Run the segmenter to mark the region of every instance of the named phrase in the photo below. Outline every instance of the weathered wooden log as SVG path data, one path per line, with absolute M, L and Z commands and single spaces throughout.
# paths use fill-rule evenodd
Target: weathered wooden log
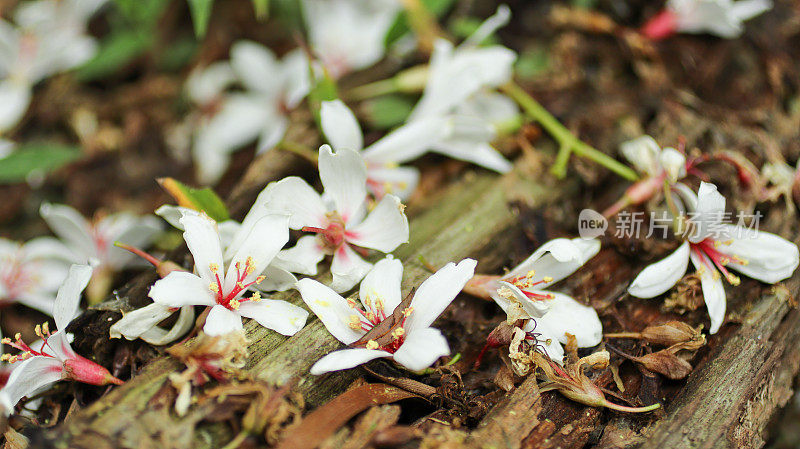
M 515 228 L 516 219 L 507 202 L 520 198 L 534 206 L 551 203 L 568 192 L 570 184 L 553 187 L 547 187 L 533 180 L 520 168 L 502 177 L 488 173 L 470 174 L 447 190 L 434 206 L 411 221 L 411 242 L 394 252 L 405 264 L 403 288 L 407 292 L 430 274 L 417 257 L 423 256 L 435 266 L 467 257 L 478 257 L 484 269 L 495 270 L 504 262 L 513 238 L 508 238 L 510 231 Z M 179 427 L 186 433 L 194 433 L 194 444 L 213 447 L 225 442 L 232 435 L 217 435 L 208 428 L 194 429 L 198 419 L 192 412 L 181 418 L 163 411 L 171 406 L 169 399 L 175 397 L 165 392 L 172 389 L 167 381 L 169 374 L 183 369 L 179 362 L 169 357 L 162 357 L 152 362 L 136 377 L 76 414 L 50 434 L 52 438 L 71 447 L 147 446 L 160 440 L 163 435 Z M 341 346 L 313 316 L 302 331 L 289 339 L 252 323 L 246 325 L 251 357 L 246 369 L 255 377 L 281 384 L 292 380 L 312 405 L 321 403 L 342 391 L 360 372 L 356 370 L 339 372 L 334 375 L 312 376 L 307 372 L 310 366 L 323 355 Z M 300 305 L 301 300 L 295 291 L 279 296 Z

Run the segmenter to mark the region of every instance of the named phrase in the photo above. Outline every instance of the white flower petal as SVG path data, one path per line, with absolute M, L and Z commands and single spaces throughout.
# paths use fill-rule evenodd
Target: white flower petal
M 321 245 L 317 236 L 307 235 L 298 239 L 297 243 L 294 247 L 280 251 L 273 261 L 273 265 L 284 269 L 290 272 L 308 275 L 312 276 L 317 274 L 317 266 L 324 258 L 326 254 L 324 249 Z
M 242 316 L 253 319 L 266 328 L 271 329 L 283 335 L 289 336 L 293 335 L 303 328 L 308 317 L 308 311 L 282 300 L 274 300 L 264 299 L 258 302 L 254 302 L 250 301 L 242 302 L 237 311 Z
M 371 309 L 377 312 L 375 305 L 377 300 L 380 300 L 383 305 L 383 310 L 386 316 L 390 316 L 401 301 L 401 285 L 403 269 L 402 263 L 398 260 L 389 255 L 375 264 L 372 269 L 364 278 L 360 285 L 359 297 L 367 310 Z
M 391 354 L 385 351 L 365 349 L 366 348 L 358 348 L 354 349 L 345 349 L 332 352 L 328 354 L 314 364 L 311 368 L 310 373 L 314 375 L 320 375 L 329 372 L 353 368 L 376 358 L 385 357 L 391 357 Z
M 650 135 L 644 135 L 637 138 L 624 142 L 620 146 L 620 151 L 627 160 L 635 167 L 638 172 L 651 176 L 655 176 L 659 174 L 660 170 L 659 157 L 661 153 L 661 149 L 657 142 Z
M 347 244 L 343 244 L 334 254 L 330 270 L 333 277 L 331 288 L 340 293 L 351 289 L 362 280 L 372 267 L 372 264 L 364 260 L 351 248 Z
M 602 325 L 596 312 L 593 308 L 580 304 L 568 295 L 554 292 L 547 292 L 553 295 L 553 299 L 544 300 L 550 304 L 550 310 L 543 316 L 537 319 L 537 331 L 554 335 L 561 343 L 566 344 L 568 340 L 565 333 L 569 333 L 575 336 L 578 347 L 592 347 L 598 345 L 602 339 Z
M 184 207 L 171 205 L 166 204 L 159 207 L 154 213 L 164 219 L 168 223 L 175 228 L 179 230 L 184 231 L 183 226 L 180 222 L 180 219 L 183 213 L 185 213 L 191 209 L 189 209 Z
M 70 344 L 73 339 L 73 334 L 67 334 L 65 330 L 60 329 L 56 332 L 52 333 L 47 342 L 47 347 L 57 359 L 62 362 L 70 358 L 74 358 L 76 354 Z M 41 345 L 41 340 L 39 342 Z
M 536 324 L 534 320 L 529 320 L 524 329 L 527 332 L 533 332 L 537 334 L 538 343 L 537 344 L 546 354 L 553 361 L 563 366 L 564 362 L 564 350 L 557 335 L 553 333 L 548 329 L 536 327 Z
M 216 298 L 210 289 L 209 281 L 203 279 L 198 276 L 191 273 L 179 271 L 173 271 L 164 278 L 159 280 L 151 287 L 148 295 L 155 302 L 170 307 L 179 307 L 191 305 L 205 305 L 207 306 L 216 304 Z
M 30 240 L 25 243 L 23 249 L 26 260 L 40 260 L 44 259 L 52 261 L 69 262 L 75 257 L 69 248 L 56 238 L 46 237 L 38 237 Z
M 494 148 L 489 144 L 485 142 L 476 142 L 464 140 L 446 140 L 437 143 L 431 147 L 432 151 L 442 154 L 452 158 L 469 162 L 499 173 L 506 173 L 511 170 L 512 164 L 506 159 Z
M 457 265 L 451 262 L 441 268 L 422 283 L 417 290 L 411 302 L 412 312 L 406 321 L 405 327 L 407 332 L 412 332 L 416 330 L 429 327 L 448 306 L 473 276 L 477 261 L 468 258 L 460 261 Z
M 500 4 L 495 13 L 484 21 L 461 45 L 462 47 L 469 46 L 476 46 L 480 44 L 498 29 L 504 26 L 510 21 L 511 15 L 509 7 L 504 4 Z
M 56 204 L 44 203 L 40 208 L 40 214 L 57 236 L 71 246 L 81 260 L 76 262 L 87 263 L 91 257 L 97 257 L 95 242 L 92 237 L 92 233 L 91 228 L 87 220 L 77 211 L 69 206 Z
M 248 260 L 252 261 L 254 269 L 251 274 L 245 277 L 246 283 L 252 281 L 263 272 L 283 246 L 289 241 L 289 230 L 288 226 L 289 216 L 284 214 L 271 214 L 263 217 L 255 223 L 250 232 L 236 251 L 225 276 L 224 289 L 227 292 L 232 290 L 238 281 L 238 270 L 232 268 L 239 264 L 244 269 Z
M 443 138 L 447 131 L 447 119 L 442 117 L 426 117 L 426 119 L 407 123 L 397 128 L 362 151 L 362 155 L 367 163 L 373 165 L 392 165 L 412 160 L 424 154 L 433 143 Z
M 345 238 L 351 244 L 362 247 L 374 249 L 387 253 L 397 248 L 400 244 L 409 242 L 409 227 L 407 218 L 403 211 L 404 207 L 398 197 L 390 194 L 385 196 L 369 214 L 364 221 L 346 229 Z
M 364 206 L 367 195 L 366 188 L 367 173 L 365 163 L 358 152 L 348 149 L 337 149 L 335 155 L 329 145 L 323 145 L 319 151 L 319 173 L 324 189 L 325 194 L 332 198 L 343 221 L 347 224 L 352 220 L 357 222 L 364 213 Z
M 243 330 L 242 320 L 240 315 L 228 309 L 221 305 L 214 305 L 208 314 L 202 331 L 209 336 L 216 336 L 225 335 L 229 333 Z
M 231 66 L 241 82 L 248 89 L 270 95 L 277 95 L 280 88 L 279 81 L 279 66 L 274 54 L 269 48 L 255 42 L 246 40 L 239 40 L 232 45 L 230 51 L 230 60 Z
M 120 338 L 124 337 L 128 340 L 135 340 L 150 330 L 156 328 L 159 323 L 173 314 L 174 312 L 170 307 L 159 303 L 152 303 L 144 307 L 123 314 L 122 318 L 111 326 L 109 333 L 111 338 Z M 194 316 L 191 306 L 180 308 L 183 315 L 183 310 L 187 310 L 189 316 Z M 165 334 L 168 332 L 162 329 L 157 329 Z M 169 342 L 159 343 L 164 344 Z
M 438 329 L 428 327 L 416 329 L 412 332 L 409 332 L 404 342 L 393 355 L 393 360 L 413 371 L 418 371 L 429 367 L 439 358 L 450 354 L 450 349 L 446 339 Z
M 195 326 L 195 319 L 194 308 L 191 306 L 180 307 L 178 318 L 169 330 L 155 326 L 141 334 L 139 338 L 148 343 L 157 346 L 169 344 L 189 332 Z
M 363 150 L 363 136 L 362 131 L 354 114 L 342 101 L 337 99 L 333 101 L 324 101 L 321 103 L 320 116 L 320 121 L 323 133 L 332 147 L 337 150 L 342 149 L 348 149 L 358 151 Z
M 308 93 L 311 87 L 310 78 L 309 61 L 303 49 L 298 48 L 285 54 L 282 59 L 284 83 L 284 93 L 286 106 L 292 109 L 295 108 Z
M 180 221 L 184 229 L 183 237 L 193 257 L 196 271 L 205 282 L 212 282 L 217 278 L 211 269 L 212 266 L 217 267 L 221 277 L 224 269 L 221 245 L 215 221 L 203 214 L 199 214 L 193 211 L 191 212 L 184 212 Z
M 57 329 L 61 330 L 65 329 L 78 312 L 82 292 L 86 287 L 92 275 L 92 267 L 84 265 L 71 265 L 68 276 L 61 287 L 58 291 L 54 305 L 53 314 Z
M 202 105 L 208 104 L 214 100 L 231 84 L 235 81 L 235 75 L 229 63 L 225 62 L 216 62 L 204 68 L 200 69 L 194 69 L 190 74 L 186 81 L 185 86 L 186 91 L 190 99 L 197 104 Z
M 31 87 L 29 84 L 11 79 L 0 81 L 0 131 L 7 131 L 14 127 L 22 119 L 26 112 L 30 103 L 32 94 Z
M 97 228 L 108 240 L 110 245 L 117 241 L 127 244 L 136 248 L 144 248 L 150 245 L 162 230 L 161 222 L 155 217 L 150 215 L 142 216 L 137 216 L 130 214 L 124 213 L 109 216 L 98 224 Z M 139 260 L 137 256 L 121 248 L 109 246 L 106 261 L 109 266 L 117 270 L 125 268 L 133 261 Z M 120 223 L 108 222 L 115 221 Z
M 659 156 L 659 164 L 664 169 L 667 174 L 667 177 L 670 183 L 674 183 L 678 180 L 686 176 L 686 159 L 685 155 L 672 148 L 669 147 L 662 150 Z
M 4 401 L 12 407 L 23 397 L 30 395 L 35 391 L 50 384 L 57 382 L 61 379 L 63 367 L 61 361 L 53 358 L 45 357 L 33 357 L 20 363 L 11 373 L 6 384 L 0 392 L 5 396 Z M 14 410 L 6 410 L 6 415 L 8 415 Z
M 739 1 L 734 1 L 731 7 L 731 14 L 739 20 L 742 21 L 746 21 L 759 15 L 769 10 L 774 6 L 771 0 L 737 0 Z
M 330 288 L 313 279 L 306 278 L 298 281 L 297 288 L 306 304 L 323 323 L 331 334 L 344 344 L 350 344 L 356 341 L 364 335 L 365 331 L 349 328 L 350 317 L 357 313 L 348 304 L 346 300 Z
M 18 303 L 39 311 L 48 315 L 52 315 L 54 306 L 54 299 L 52 293 L 48 294 L 45 294 L 37 292 L 31 293 L 22 293 L 12 300 Z M 0 298 L 7 299 L 7 295 L 4 291 L 4 287 L 0 284 Z
M 731 237 L 731 244 L 719 246 L 718 250 L 726 255 L 735 256 L 747 261 L 747 264 L 737 263 L 733 257 L 727 268 L 733 269 L 747 276 L 769 284 L 773 284 L 790 277 L 797 267 L 800 260 L 800 256 L 797 245 L 777 235 L 768 232 L 748 230 L 732 225 L 725 225 L 727 235 Z
M 254 286 L 256 288 L 260 291 L 286 291 L 294 287 L 298 279 L 290 272 L 275 265 L 275 259 L 268 267 L 261 274 L 266 277 L 264 281 Z
M 288 177 L 273 184 L 266 202 L 265 208 L 274 211 L 284 211 L 291 214 L 289 225 L 291 229 L 300 229 L 306 226 L 325 228 L 328 220 L 326 216 L 328 211 L 320 195 L 303 179 L 296 177 Z
M 717 191 L 717 187 L 712 183 L 701 182 L 697 195 L 697 207 L 690 221 L 690 225 L 687 238 L 691 243 L 697 243 L 705 239 L 720 230 L 720 226 L 724 217 L 725 205 L 725 198 Z
M 558 238 L 546 242 L 538 248 L 523 262 L 509 272 L 505 279 L 509 279 L 520 276 L 526 276 L 531 270 L 536 273 L 530 278 L 531 282 L 541 282 L 545 276 L 553 278 L 552 282 L 539 284 L 536 288 L 540 289 L 560 281 L 573 273 L 598 253 L 601 247 L 600 241 L 596 239 L 584 239 L 578 238 L 572 239 Z
M 644 298 L 651 298 L 666 292 L 670 289 L 682 278 L 686 271 L 688 264 L 690 253 L 690 243 L 684 242 L 680 247 L 671 254 L 663 259 L 650 265 L 640 272 L 628 288 L 628 293 L 635 297 Z
M 391 194 L 395 195 L 402 201 L 407 200 L 415 191 L 420 179 L 420 173 L 418 169 L 413 167 L 394 167 L 390 168 L 368 168 L 368 183 L 367 187 L 376 198 L 381 199 L 387 194 Z
M 708 311 L 711 323 L 709 333 L 714 334 L 718 331 L 724 321 L 726 309 L 726 295 L 721 277 L 714 275 L 716 271 L 713 267 L 712 262 L 705 257 L 701 260 L 701 256 L 693 252 L 690 255 L 692 262 L 700 275 L 702 292 Z
M 277 114 L 264 124 L 261 131 L 256 148 L 258 155 L 276 146 L 283 138 L 289 126 L 289 120 L 283 115 Z
M 519 302 L 525 312 L 532 318 L 538 318 L 544 316 L 550 309 L 551 301 L 543 300 L 534 300 L 529 298 L 521 289 L 510 283 L 503 281 L 498 281 L 499 286 L 508 288 L 513 294 L 517 302 Z M 509 304 L 508 299 L 503 297 L 495 292 L 492 297 L 499 306 L 507 313 Z M 530 290 L 534 293 L 545 295 L 551 293 L 543 290 Z

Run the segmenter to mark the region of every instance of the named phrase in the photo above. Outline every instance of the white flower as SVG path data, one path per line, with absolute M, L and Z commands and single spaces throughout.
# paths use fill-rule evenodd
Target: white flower
M 443 121 L 439 128 L 443 135 L 428 149 L 454 158 L 467 161 L 500 172 L 510 171 L 511 164 L 489 144 L 496 136 L 496 126 L 517 115 L 518 110 L 514 102 L 499 93 L 490 93 L 488 89 L 495 88 L 511 80 L 516 53 L 500 45 L 477 47 L 479 42 L 509 20 L 510 12 L 504 4 L 494 16 L 490 17 L 474 34 L 457 48 L 444 39 L 436 40 L 430 62 L 428 80 L 422 96 L 409 117 L 408 122 L 429 121 Z
M 321 102 L 320 119 L 322 130 L 334 150 L 347 149 L 361 152 L 367 167 L 367 188 L 378 199 L 389 193 L 394 194 L 405 201 L 414 191 L 419 181 L 419 171 L 413 167 L 402 167 L 397 165 L 415 158 L 426 152 L 428 147 L 440 137 L 443 124 L 436 121 L 420 121 L 401 126 L 364 149 L 363 146 L 363 135 L 356 118 L 350 109 L 340 100 Z
M 649 21 L 643 28 L 642 33 L 652 39 L 662 39 L 669 36 L 675 32 L 694 33 L 709 33 L 724 38 L 737 38 L 743 31 L 743 22 L 751 19 L 771 9 L 773 5 L 771 0 L 669 0 L 664 11 Z
M 52 312 L 55 293 L 66 277 L 72 255 L 68 248 L 55 239 L 47 237 L 40 237 L 23 244 L 0 238 L 0 303 L 18 302 L 47 314 Z
M 310 43 L 314 53 L 320 60 L 332 77 L 337 78 L 349 72 L 369 67 L 381 59 L 384 55 L 386 34 L 403 6 L 398 0 L 302 0 L 302 7 L 308 30 Z
M 14 18 L 18 27 L 0 19 L 0 132 L 7 131 L 18 123 L 26 111 L 31 99 L 32 87 L 41 80 L 54 74 L 71 69 L 89 60 L 96 52 L 96 41 L 86 34 L 86 21 L 106 0 L 41 0 L 22 3 L 15 11 Z
M 47 324 L 36 327 L 36 333 L 43 340 L 30 346 L 21 341 L 19 333 L 13 340 L 5 338 L 1 342 L 23 351 L 16 355 L 3 354 L 2 360 L 13 363 L 21 361 L 11 374 L 5 386 L 0 391 L 0 401 L 7 416 L 11 413 L 15 404 L 23 397 L 29 395 L 39 389 L 62 379 L 69 379 L 94 385 L 121 384 L 120 380 L 114 377 L 103 367 L 75 353 L 70 344 L 70 335 L 64 331 L 78 310 L 81 293 L 88 283 L 92 273 L 91 266 L 74 265 L 69 269 L 69 274 L 58 292 L 52 313 L 58 330 L 51 334 Z
M 312 375 L 351 368 L 376 358 L 383 357 L 389 358 L 411 370 L 420 370 L 430 366 L 441 356 L 448 355 L 450 351 L 446 340 L 439 330 L 429 327 L 453 300 L 473 274 L 477 262 L 466 258 L 457 264 L 449 263 L 427 279 L 419 286 L 410 302 L 402 301 L 400 285 L 402 278 L 403 267 L 400 261 L 388 256 L 377 263 L 361 283 L 359 295 L 363 309 L 353 299 L 345 299 L 325 285 L 308 278 L 298 281 L 298 288 L 305 302 L 323 323 L 331 334 L 343 343 L 353 347 L 330 353 L 318 361 L 311 369 Z
M 656 178 L 661 186 L 666 178 L 671 184 L 686 176 L 687 172 L 685 155 L 671 147 L 662 149 L 654 139 L 646 134 L 635 139 L 624 142 L 620 145 L 620 150 L 623 154 L 639 172 L 649 177 Z
M 126 212 L 122 212 L 101 217 L 92 222 L 87 221 L 75 208 L 64 205 L 45 203 L 40 208 L 40 214 L 54 233 L 70 248 L 74 256 L 73 262 L 93 265 L 97 271 L 107 271 L 114 272 L 124 269 L 137 260 L 135 255 L 113 245 L 117 241 L 136 247 L 144 247 L 151 244 L 162 228 L 157 218 L 149 215 L 139 216 Z
M 367 172 L 365 164 L 359 153 L 348 149 L 339 149 L 335 154 L 328 145 L 323 145 L 319 152 L 319 172 L 323 187 L 325 199 L 303 180 L 296 177 L 289 177 L 268 186 L 265 203 L 268 210 L 285 211 L 291 214 L 289 228 L 317 233 L 319 235 L 301 237 L 295 247 L 281 253 L 279 257 L 285 264 L 295 265 L 290 271 L 312 275 L 317 273 L 317 264 L 328 254 L 333 254 L 331 269 L 333 277 L 331 287 L 338 292 L 347 291 L 357 284 L 373 266 L 356 253 L 367 248 L 389 253 L 409 239 L 409 225 L 399 198 L 390 194 L 386 195 L 367 216 Z
M 597 254 L 600 248 L 600 242 L 596 240 L 572 239 L 559 238 L 547 242 L 540 247 L 528 258 L 499 280 L 491 280 L 482 286 L 508 315 L 509 321 L 513 323 L 520 319 L 531 319 L 522 327 L 532 341 L 534 337 L 544 348 L 551 359 L 561 365 L 564 353 L 561 344 L 567 343 L 567 333 L 575 336 L 579 347 L 590 347 L 598 345 L 602 338 L 602 326 L 596 312 L 593 308 L 580 304 L 568 295 L 544 290 L 544 288 L 562 280 L 574 272 Z
M 297 49 L 287 54 L 279 61 L 270 49 L 251 41 L 238 41 L 230 49 L 230 68 L 246 91 L 226 94 L 222 99 L 217 98 L 220 90 L 227 86 L 230 74 L 225 65 L 215 66 L 201 78 L 193 78 L 187 87 L 195 102 L 211 101 L 207 116 L 196 133 L 193 149 L 193 156 L 198 169 L 198 177 L 202 183 L 214 183 L 221 177 L 229 163 L 231 153 L 257 139 L 257 148 L 259 152 L 269 149 L 281 140 L 289 123 L 287 113 L 298 105 L 308 92 L 310 87 L 308 62 L 301 50 Z
M 259 284 L 266 278 L 261 274 L 288 239 L 288 217 L 280 214 L 265 215 L 250 227 L 240 243 L 234 243 L 227 249 L 233 253 L 229 263 L 224 263 L 222 246 L 215 222 L 202 213 L 184 213 L 180 222 L 184 229 L 184 238 L 194 258 L 196 274 L 175 271 L 155 283 L 148 294 L 156 303 L 175 308 L 192 305 L 203 305 L 213 307 L 207 316 L 204 332 L 212 337 L 243 329 L 241 317 L 253 318 L 263 326 L 285 335 L 293 335 L 304 326 L 307 316 L 307 311 L 283 301 L 263 299 L 257 291 L 247 298 L 243 298 L 245 293 Z
M 687 232 L 683 233 L 684 242 L 675 252 L 660 261 L 645 268 L 634 280 L 628 290 L 631 295 L 642 298 L 651 298 L 666 292 L 684 276 L 690 259 L 700 277 L 705 302 L 709 311 L 711 322 L 710 334 L 716 333 L 725 319 L 726 298 L 721 276 L 733 285 L 738 285 L 740 279 L 727 270 L 732 269 L 750 277 L 766 283 L 773 284 L 789 277 L 797 268 L 800 256 L 796 245 L 774 234 L 723 223 L 725 204 L 725 199 L 713 184 L 702 182 L 696 196 L 687 188 L 681 184 L 676 185 L 688 211 L 693 212 L 687 223 Z

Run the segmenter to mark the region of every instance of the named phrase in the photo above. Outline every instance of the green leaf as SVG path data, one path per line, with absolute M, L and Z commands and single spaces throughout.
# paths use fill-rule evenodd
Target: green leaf
M 521 53 L 515 65 L 515 73 L 522 79 L 532 79 L 548 70 L 550 65 L 549 56 L 546 49 L 539 47 L 535 47 Z
M 269 6 L 270 0 L 252 0 L 256 16 L 258 20 L 262 21 L 266 20 L 269 16 Z
M 214 0 L 187 0 L 189 5 L 190 11 L 192 18 L 196 37 L 201 38 L 205 36 L 210 18 Z
M 176 200 L 179 206 L 186 207 L 195 210 L 204 212 L 211 218 L 218 222 L 224 221 L 229 219 L 229 214 L 226 207 L 221 199 L 212 189 L 208 187 L 201 189 L 190 187 L 172 178 L 162 178 L 157 181 Z
M 103 78 L 116 72 L 149 49 L 154 41 L 154 35 L 150 33 L 143 33 L 139 31 L 129 30 L 112 34 L 103 40 L 96 56 L 75 71 L 77 80 L 84 82 Z
M 318 125 L 320 119 L 319 117 L 321 102 L 326 101 L 331 101 L 339 98 L 337 86 L 335 82 L 330 76 L 327 71 L 323 69 L 323 74 L 317 80 L 316 84 L 313 85 L 307 97 L 309 106 Z M 313 67 L 309 63 L 310 76 L 312 80 L 315 79 Z
M 55 143 L 32 143 L 21 145 L 7 157 L 0 159 L 0 183 L 13 183 L 25 181 L 28 175 L 35 171 L 50 172 L 80 157 L 81 153 L 79 148 Z
M 408 96 L 391 94 L 393 95 L 386 95 L 370 100 L 365 103 L 365 117 L 373 128 L 382 129 L 389 129 L 404 123 L 414 106 L 414 102 Z

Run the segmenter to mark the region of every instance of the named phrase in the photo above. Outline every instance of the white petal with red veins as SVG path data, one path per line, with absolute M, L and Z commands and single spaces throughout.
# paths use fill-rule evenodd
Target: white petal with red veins
M 412 332 L 416 330 L 429 327 L 450 304 L 473 275 L 477 262 L 472 259 L 462 259 L 457 265 L 451 262 L 441 268 L 422 283 L 417 290 L 411 303 L 413 311 L 406 321 L 405 327 L 407 332 Z
M 503 278 L 510 279 L 514 277 L 527 275 L 532 269 L 535 273 L 528 281 L 535 282 L 542 281 L 546 276 L 554 279 L 550 282 L 537 285 L 538 290 L 562 280 L 573 273 L 599 252 L 601 245 L 598 239 L 573 239 L 557 238 L 549 241 L 540 246 L 532 255 L 512 270 Z
M 338 292 L 344 292 L 351 289 L 362 280 L 372 267 L 372 264 L 364 260 L 351 248 L 347 244 L 343 244 L 334 254 L 330 270 L 333 277 L 331 288 Z
M 250 301 L 242 302 L 236 311 L 242 316 L 253 319 L 266 328 L 271 329 L 283 335 L 290 336 L 295 334 L 305 325 L 308 315 L 307 311 L 285 301 L 278 300 L 263 299 L 257 302 Z
M 355 349 L 345 349 L 332 352 L 328 354 L 314 364 L 311 368 L 310 373 L 314 375 L 319 375 L 324 373 L 352 368 L 365 363 L 376 358 L 385 357 L 391 357 L 391 354 L 385 351 L 360 348 Z
M 713 268 L 709 268 L 711 261 L 704 257 L 705 261 L 701 260 L 697 254 L 693 253 L 690 255 L 693 264 L 700 274 L 702 292 L 708 311 L 711 323 L 709 330 L 709 334 L 715 334 L 719 329 L 724 321 L 726 306 L 726 296 L 722 279 L 718 276 L 713 276 L 716 272 Z
M 282 250 L 278 253 L 273 261 L 273 265 L 293 273 L 303 274 L 312 276 L 317 274 L 317 266 L 324 258 L 326 254 L 324 248 L 320 245 L 319 238 L 313 235 L 307 235 L 298 239 L 297 243 L 294 247 Z
M 393 195 L 386 195 L 369 214 L 364 221 L 346 229 L 345 237 L 348 242 L 357 246 L 378 250 L 385 253 L 391 252 L 403 243 L 407 243 L 409 238 L 409 227 L 407 218 L 403 211 L 403 206 L 399 198 Z
M 358 313 L 348 305 L 346 300 L 330 288 L 313 279 L 307 278 L 298 281 L 297 288 L 306 304 L 323 323 L 331 334 L 344 344 L 350 344 L 356 341 L 364 335 L 365 331 L 352 329 L 349 325 L 351 316 Z
M 393 359 L 400 364 L 413 371 L 418 371 L 429 367 L 439 358 L 450 354 L 450 350 L 447 341 L 439 330 L 434 328 L 418 328 L 408 333 L 404 342 L 393 355 Z
M 641 298 L 651 298 L 666 292 L 670 289 L 682 278 L 686 271 L 688 264 L 690 253 L 690 243 L 684 242 L 680 247 L 671 254 L 663 259 L 647 267 L 636 277 L 628 288 L 628 292 L 633 296 Z
M 717 187 L 713 184 L 701 182 L 697 195 L 698 200 L 696 209 L 690 219 L 686 238 L 693 243 L 697 243 L 709 237 L 720 238 L 723 240 L 727 238 L 717 234 L 723 229 L 722 222 L 724 215 L 726 199 L 717 191 Z
M 242 320 L 240 315 L 228 309 L 221 305 L 214 305 L 207 316 L 203 331 L 206 334 L 210 336 L 217 336 L 224 335 L 229 333 L 243 330 Z
M 56 382 L 61 379 L 63 366 L 61 361 L 53 358 L 45 357 L 33 357 L 20 363 L 12 372 L 5 386 L 0 390 L 0 394 L 4 407 L 9 407 L 13 408 L 22 397 L 28 396 L 37 390 L 48 385 Z M 10 415 L 13 410 L 7 409 L 4 414 Z

